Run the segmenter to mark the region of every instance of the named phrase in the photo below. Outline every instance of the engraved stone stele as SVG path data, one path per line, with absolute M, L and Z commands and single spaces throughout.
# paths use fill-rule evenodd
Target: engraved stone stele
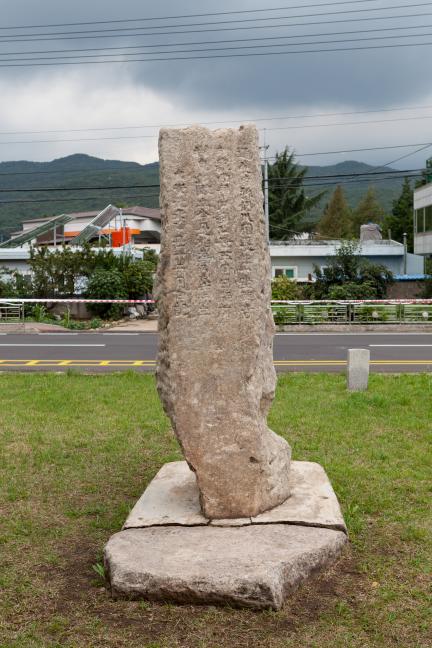
M 270 309 L 270 265 L 264 227 L 257 134 L 255 127 L 212 132 L 199 127 L 183 130 L 163 130 L 160 137 L 162 234 L 162 250 L 158 274 L 158 298 L 160 341 L 157 375 L 159 393 L 187 461 L 167 463 L 160 469 L 128 516 L 122 531 L 112 536 L 104 549 L 104 563 L 114 598 L 139 598 L 186 603 L 227 604 L 258 609 L 281 607 L 285 598 L 315 571 L 333 563 L 347 542 L 346 528 L 336 496 L 322 467 L 314 462 L 293 461 L 290 469 L 290 447 L 266 426 L 266 416 L 274 395 L 275 379 L 272 358 L 273 321 Z
M 160 341 L 157 368 L 157 385 L 161 399 L 190 468 L 195 472 L 204 516 L 211 519 L 255 516 L 282 503 L 289 495 L 290 446 L 267 427 L 266 417 L 274 396 L 275 384 L 272 350 L 274 327 L 270 304 L 270 259 L 266 240 L 257 129 L 246 125 L 238 130 L 228 129 L 213 131 L 200 127 L 161 130 L 159 143 L 161 191 L 162 239 L 156 294 L 158 300 Z

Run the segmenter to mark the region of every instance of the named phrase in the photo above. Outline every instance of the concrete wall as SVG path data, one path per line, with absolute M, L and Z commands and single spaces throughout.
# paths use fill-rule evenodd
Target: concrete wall
M 27 260 L 21 259 L 0 259 L 0 268 L 3 269 L 17 270 L 23 274 L 30 274 L 30 272 Z
M 416 233 L 414 236 L 414 253 L 424 255 L 432 254 L 432 232 L 427 232 L 423 233 Z
M 387 294 L 387 299 L 415 299 L 420 298 L 420 294 L 424 288 L 425 284 L 424 281 L 398 281 L 389 287 Z
M 422 226 L 417 223 L 417 216 L 415 216 L 414 248 L 414 253 L 425 255 L 432 254 L 432 231 L 421 232 Z M 420 210 L 432 206 L 432 183 L 431 183 L 419 188 L 414 191 L 414 210 Z M 416 229 L 420 230 L 418 233 Z

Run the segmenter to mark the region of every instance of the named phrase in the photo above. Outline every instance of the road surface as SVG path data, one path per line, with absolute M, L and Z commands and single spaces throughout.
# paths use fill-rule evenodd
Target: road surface
M 78 332 L 23 334 L 0 333 L 0 371 L 66 371 L 70 367 L 85 372 L 106 372 L 130 369 L 147 372 L 154 372 L 158 337 L 156 333 L 110 332 Z M 432 333 L 373 333 L 284 333 L 275 335 L 274 346 L 274 360 L 277 371 L 339 372 L 344 370 L 347 348 L 369 348 L 371 353 L 371 370 L 382 372 L 432 372 Z

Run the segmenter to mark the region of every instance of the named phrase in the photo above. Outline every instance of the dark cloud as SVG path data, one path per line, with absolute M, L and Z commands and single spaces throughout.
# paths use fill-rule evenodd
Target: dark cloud
M 143 84 L 194 108 L 213 109 L 277 109 L 281 107 L 339 105 L 360 107 L 400 105 L 419 101 L 431 91 L 430 84 L 424 82 L 430 77 L 430 47 L 409 48 L 315 54 L 234 58 L 211 60 L 141 63 L 128 66 L 127 73 L 139 84 Z M 109 0 L 76 0 L 72 3 L 60 3 L 56 0 L 2 0 L 3 25 L 37 24 L 138 17 L 151 14 L 140 0 L 126 0 L 120 3 Z M 152 5 L 151 15 L 174 15 L 198 12 L 271 7 L 285 4 L 280 0 L 243 1 L 221 0 L 205 3 L 194 0 L 179 3 L 175 0 L 164 0 Z M 379 26 L 398 26 L 427 24 L 427 17 L 418 17 L 408 21 L 344 23 L 327 26 L 307 26 L 290 29 L 260 30 L 259 35 L 303 34 L 375 28 Z M 248 38 L 257 34 L 246 30 L 220 33 L 213 32 L 119 40 L 105 37 L 105 44 L 160 43 L 215 40 L 223 38 Z M 49 43 L 2 45 L 1 52 L 24 48 L 43 49 L 84 46 L 85 41 L 59 41 Z M 100 66 L 100 78 L 113 78 L 124 73 L 122 66 Z M 35 74 L 35 67 L 12 72 L 4 71 L 0 74 L 27 75 Z M 316 12 L 316 9 L 277 12 L 275 16 Z M 229 16 L 203 20 L 229 20 Z M 92 48 L 101 41 L 87 41 Z M 398 11 L 395 6 L 394 13 L 410 13 L 406 10 Z M 354 8 L 367 8 L 367 5 L 355 5 Z M 365 41 L 359 46 L 376 43 Z M 82 67 L 82 74 L 86 74 L 86 68 Z M 340 11 L 342 7 L 329 8 Z

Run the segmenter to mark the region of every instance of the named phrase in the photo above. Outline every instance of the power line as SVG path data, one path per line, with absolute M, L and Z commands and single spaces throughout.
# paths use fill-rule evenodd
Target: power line
M 310 38 L 327 36 L 344 35 L 393 31 L 400 31 L 410 29 L 421 29 L 430 28 L 432 25 L 412 25 L 395 27 L 353 30 L 349 31 L 329 32 L 310 34 L 302 34 L 278 36 L 258 37 L 238 39 L 223 39 L 208 41 L 199 41 L 168 43 L 145 44 L 130 46 L 105 46 L 93 48 L 72 48 L 56 50 L 29 50 L 17 52 L 12 51 L 2 53 L 1 55 L 14 56 L 19 56 L 41 54 L 57 54 L 79 52 L 103 52 L 113 50 L 128 50 L 144 48 L 169 47 L 176 47 L 188 45 L 202 45 L 245 42 L 268 41 L 297 38 Z M 108 56 L 105 54 L 100 54 L 100 56 Z
M 289 126 L 265 128 L 266 131 L 279 131 L 288 130 L 305 129 L 316 128 L 333 127 L 366 125 L 367 124 L 376 124 L 391 123 L 403 121 L 415 121 L 425 119 L 432 119 L 432 115 L 427 116 L 421 116 L 389 119 L 385 120 L 377 120 L 357 121 L 337 123 L 313 124 L 306 124 Z
M 9 193 L 60 192 L 70 192 L 96 190 L 112 190 L 139 189 L 160 188 L 160 183 L 155 184 L 133 185 L 121 185 L 87 186 L 72 187 L 18 188 L 0 188 L 0 193 Z M 418 170 L 408 170 L 402 171 L 392 170 L 374 173 L 375 172 L 357 172 L 342 174 L 334 174 L 310 176 L 305 176 L 304 182 L 310 184 L 308 181 L 313 179 L 324 180 L 331 178 L 339 179 L 344 178 L 348 178 L 348 182 L 358 177 L 364 180 L 369 180 L 370 176 L 381 175 L 387 176 L 376 180 L 388 180 L 395 176 L 399 177 L 403 177 L 408 174 L 412 177 L 417 176 L 421 176 L 423 169 Z M 302 183 L 297 183 L 289 185 L 284 183 L 282 178 L 270 178 L 268 182 L 276 182 L 284 186 L 298 186 Z
M 328 155 L 344 153 L 350 153 L 365 152 L 381 150 L 388 150 L 400 148 L 425 147 L 432 146 L 432 143 L 418 143 L 414 144 L 407 144 L 386 146 L 376 147 L 371 147 L 355 149 L 350 149 L 327 151 L 300 153 L 294 152 L 297 157 L 315 156 L 324 155 Z M 275 155 L 267 159 L 273 159 L 273 160 L 277 159 Z
M 423 2 L 419 3 L 395 6 L 393 5 L 382 7 L 369 7 L 365 9 L 347 9 L 340 11 L 319 12 L 315 13 L 280 16 L 277 19 L 292 19 L 339 15 L 364 13 L 378 11 L 378 12 L 399 9 L 410 9 L 419 7 L 430 6 L 430 2 Z M 275 19 L 275 17 L 264 17 L 244 18 L 225 21 L 210 21 L 199 23 L 183 23 L 171 25 L 153 25 L 149 27 L 139 27 L 140 30 L 155 29 L 160 29 L 186 27 L 195 27 L 233 24 L 236 23 L 267 22 Z M 136 27 L 121 28 L 99 29 L 91 31 L 83 31 L 83 30 L 63 32 L 48 32 L 37 34 L 37 36 L 66 36 L 78 34 L 87 34 L 96 33 L 104 35 L 116 32 L 124 32 L 137 31 Z M 35 34 L 27 34 L 13 34 L 14 39 L 26 38 L 34 36 Z M 120 36 L 129 35 L 122 33 Z
M 171 50 L 161 50 L 150 53 L 157 55 L 202 52 L 216 52 L 235 51 L 240 50 L 288 47 L 293 47 L 313 45 L 322 45 L 340 43 L 349 43 L 369 41 L 382 41 L 392 39 L 396 39 L 419 38 L 432 36 L 431 32 L 420 34 L 399 34 L 384 36 L 370 36 L 358 38 L 353 38 L 325 40 L 307 42 L 303 41 L 288 43 L 273 43 L 249 45 L 198 48 Z M 19 58 L 0 58 L 0 61 L 12 62 L 39 61 L 54 61 L 59 64 L 64 61 L 68 61 L 74 58 L 76 63 L 81 62 L 81 59 L 88 59 L 95 60 L 103 57 L 134 56 L 141 56 L 149 53 L 145 51 L 141 51 L 134 53 L 129 53 L 125 54 L 121 52 L 114 54 L 83 54 L 67 56 L 62 56 L 50 57 L 50 56 Z M 132 61 L 135 59 L 128 59 Z
M 150 185 L 134 185 L 112 186 L 95 186 L 73 187 L 63 187 L 57 188 L 53 187 L 41 188 L 1 188 L 0 193 L 8 193 L 25 192 L 29 193 L 38 192 L 52 192 L 65 191 L 63 192 L 74 191 L 99 190 L 111 190 L 134 189 L 157 188 L 161 185 L 157 184 L 152 184 Z
M 70 187 L 20 188 L 0 188 L 0 193 L 31 192 L 81 191 L 90 190 L 105 190 L 136 189 L 159 188 L 160 183 L 135 185 L 112 185 L 96 186 Z M 382 175 L 388 176 L 385 179 L 391 178 L 392 176 L 421 175 L 425 169 L 421 168 L 419 169 L 397 170 L 392 170 L 373 172 L 370 171 L 334 174 L 318 175 L 306 175 L 304 179 L 306 181 L 313 179 L 346 178 Z M 268 182 L 282 182 L 283 178 L 270 178 Z
M 412 18 L 432 15 L 430 12 L 418 12 L 414 13 L 389 16 L 373 16 L 358 18 L 348 18 L 336 20 L 324 21 L 313 21 L 298 23 L 278 23 L 270 25 L 244 25 L 233 27 L 224 27 L 200 29 L 178 30 L 172 30 L 164 32 L 143 32 L 136 29 L 137 33 L 129 34 L 110 34 L 110 38 L 119 38 L 143 36 L 154 36 L 180 34 L 220 32 L 225 31 L 253 30 L 266 29 L 275 29 L 289 27 L 301 27 L 315 25 L 325 25 L 345 23 L 358 23 L 356 22 L 391 20 L 405 18 Z M 18 38 L 16 37 L 7 39 L 0 37 L 0 43 L 48 41 L 65 40 L 101 39 L 105 36 L 83 31 L 85 32 L 77 32 L 78 35 L 65 36 L 57 34 L 57 36 L 34 36 L 31 38 Z M 232 24 L 226 20 L 223 24 Z M 422 3 L 428 5 L 431 3 Z M 317 14 L 324 16 L 325 14 Z
M 147 62 L 179 61 L 211 59 L 219 59 L 243 57 L 293 55 L 316 53 L 371 50 L 397 48 L 428 46 L 432 45 L 432 42 L 424 43 L 402 43 L 386 45 L 334 48 L 305 50 L 274 52 L 241 53 L 231 54 L 215 54 L 199 56 L 173 57 L 137 59 L 109 60 L 79 61 L 73 62 L 67 61 L 61 62 L 39 63 L 24 63 L 0 64 L 0 68 L 35 67 L 58 66 L 112 64 L 117 64 Z
M 79 173 L 88 172 L 86 173 L 101 172 L 109 173 L 112 171 L 130 171 L 143 172 L 146 165 L 132 166 L 128 167 L 125 161 L 125 166 L 102 168 L 104 167 L 89 168 L 91 167 L 81 168 L 64 168 L 56 170 L 17 172 L 19 171 L 0 172 L 0 177 L 4 176 L 35 175 L 55 174 L 74 173 Z M 7 162 L 0 162 L 0 168 L 2 164 L 11 164 Z
M 376 2 L 379 0 L 342 0 L 342 1 L 293 6 L 288 6 L 258 9 L 237 10 L 207 13 L 188 14 L 169 16 L 158 16 L 128 19 L 94 21 L 35 25 L 7 26 L 0 27 L 0 30 L 6 30 L 26 28 L 40 28 L 88 25 L 123 23 L 160 20 L 171 20 L 187 18 L 206 17 L 224 15 L 235 15 L 267 12 L 309 8 L 314 7 L 321 7 L 346 4 L 360 4 L 372 2 Z
M 427 120 L 432 119 L 432 115 L 422 115 L 413 117 L 404 117 L 382 120 L 373 120 L 318 124 L 306 124 L 277 127 L 268 127 L 258 130 L 273 131 L 296 130 L 301 130 L 313 128 L 338 127 L 374 124 L 381 124 L 410 121 Z M 60 143 L 71 142 L 94 141 L 133 139 L 154 139 L 158 138 L 158 134 L 153 135 L 147 134 L 136 134 L 138 135 L 115 136 L 92 137 L 86 138 L 50 139 L 42 140 L 18 140 L 0 141 L 0 145 L 7 145 L 47 143 Z M 83 131 L 91 131 L 92 129 L 83 129 Z
M 13 171 L 0 173 L 0 177 L 5 176 L 49 175 L 61 173 L 81 173 L 85 172 L 89 173 L 98 172 L 103 172 L 108 174 L 114 171 L 135 171 L 141 173 L 145 171 L 145 165 L 137 167 L 133 166 L 129 167 L 127 166 L 103 168 L 76 168 L 72 169 L 64 168 L 60 170 L 33 171 L 23 172 Z M 376 173 L 368 172 L 352 172 L 354 173 L 313 176 L 306 175 L 306 178 L 339 177 L 350 177 L 353 175 L 374 175 Z M 408 169 L 406 170 L 390 170 L 377 172 L 376 174 L 408 174 L 415 173 L 419 171 L 423 171 L 423 169 Z M 380 165 L 378 168 L 384 167 L 389 165 Z
M 40 203 L 68 203 L 74 201 L 80 202 L 87 201 L 91 201 L 102 200 L 98 197 L 94 196 L 85 196 L 78 198 L 69 198 L 47 199 L 31 199 L 9 200 L 4 200 L 0 201 L 0 205 L 3 204 L 13 204 Z M 159 194 L 149 194 L 144 196 L 141 194 L 137 194 L 139 195 L 121 197 L 124 200 L 130 200 L 134 199 L 139 198 L 159 197 Z
M 257 117 L 253 118 L 235 119 L 215 121 L 202 121 L 198 119 L 188 122 L 184 122 L 140 125 L 99 127 L 72 129 L 57 129 L 30 131 L 0 131 L 0 135 L 25 135 L 38 134 L 59 133 L 90 132 L 118 130 L 159 129 L 165 127 L 181 127 L 190 126 L 194 123 L 199 123 L 202 125 L 215 125 L 257 122 L 278 121 L 282 121 L 296 119 L 313 119 L 319 117 L 326 117 L 347 116 L 368 114 L 432 109 L 432 105 L 421 105 L 417 106 L 410 106 L 391 108 L 383 108 L 360 111 L 350 111 L 327 113 L 319 113 L 284 116 Z M 311 125 L 305 125 L 308 129 Z
M 308 175 L 304 176 L 304 181 L 311 179 L 347 178 L 370 176 L 379 176 L 383 175 L 391 177 L 393 176 L 420 175 L 426 169 L 421 168 L 419 169 L 398 170 L 378 171 L 371 171 L 359 172 L 316 175 Z M 268 182 L 275 181 L 282 181 L 284 178 L 270 178 Z
M 332 182 L 327 181 L 323 182 L 307 182 L 307 176 L 301 185 L 297 184 L 287 184 L 281 183 L 277 185 L 271 185 L 271 189 L 289 189 L 302 187 L 306 189 L 310 187 L 332 187 L 336 185 L 355 184 L 372 183 L 389 181 L 394 180 L 403 180 L 405 176 L 396 176 L 398 177 L 377 178 L 373 179 L 364 177 L 357 179 L 343 179 L 339 181 L 337 179 Z M 422 177 L 422 174 L 410 174 L 409 178 L 415 179 L 417 177 Z

